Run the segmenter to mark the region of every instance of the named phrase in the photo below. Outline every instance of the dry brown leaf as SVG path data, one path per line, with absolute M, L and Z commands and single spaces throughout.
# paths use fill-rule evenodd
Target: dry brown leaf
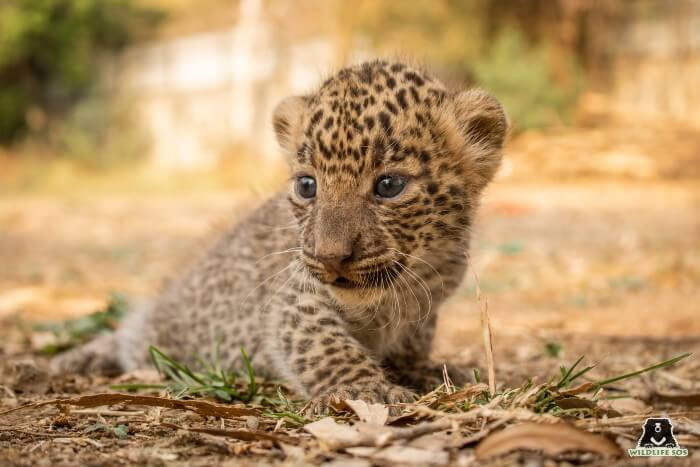
M 467 387 L 462 390 L 444 396 L 439 399 L 440 403 L 448 402 L 461 401 L 469 398 L 475 395 L 488 391 L 489 387 L 483 383 L 478 383 Z
M 355 413 L 359 417 L 361 421 L 371 425 L 382 426 L 386 424 L 389 414 L 388 408 L 382 404 L 368 404 L 362 400 L 345 400 L 345 402 Z
M 409 446 L 399 445 L 393 445 L 379 450 L 372 455 L 371 458 L 390 462 L 402 465 L 408 465 L 412 464 L 419 465 L 443 465 L 448 463 L 449 459 L 449 454 L 445 451 L 440 451 L 424 449 Z
M 452 428 L 453 422 L 446 420 L 438 420 L 433 422 L 423 423 L 410 427 L 398 427 L 380 426 L 359 422 L 352 426 L 339 424 L 331 417 L 327 417 L 321 420 L 305 425 L 304 429 L 316 437 L 324 450 L 337 450 L 360 446 L 368 446 L 381 447 L 386 446 L 397 440 L 410 440 L 423 435 L 445 430 Z
M 565 390 L 559 390 L 559 394 L 563 396 L 573 396 L 593 390 L 596 386 L 592 383 L 584 383 L 580 385 L 571 389 Z
M 336 449 L 341 446 L 350 446 L 355 445 L 361 440 L 361 436 L 356 428 L 346 425 L 339 424 L 331 417 L 327 417 L 320 420 L 305 425 L 304 429 L 316 437 L 323 448 L 330 450 Z
M 278 444 L 284 443 L 291 444 L 298 444 L 298 439 L 286 435 L 269 433 L 257 430 L 230 430 L 210 428 L 205 428 L 185 427 L 170 423 L 160 423 L 161 426 L 193 432 L 223 437 L 232 438 L 244 441 L 256 441 L 263 440 L 272 441 Z
M 618 412 L 623 415 L 639 414 L 648 413 L 653 409 L 639 399 L 625 397 L 625 398 L 612 399 L 604 402 L 607 407 Z
M 504 454 L 516 450 L 536 450 L 552 456 L 569 451 L 580 451 L 596 453 L 606 457 L 620 455 L 622 451 L 615 443 L 602 436 L 586 432 L 565 423 L 544 424 L 532 423 L 525 423 L 504 429 L 489 436 L 476 447 L 475 453 L 477 459 L 484 459 Z
M 225 418 L 232 418 L 251 415 L 259 415 L 259 411 L 255 409 L 218 404 L 202 400 L 184 400 L 170 399 L 163 397 L 113 393 L 102 393 L 73 398 L 55 399 L 30 404 L 14 408 L 0 413 L 1 415 L 28 408 L 39 407 L 48 405 L 90 407 L 96 407 L 121 403 L 126 404 L 152 406 L 191 411 L 203 416 L 211 416 Z

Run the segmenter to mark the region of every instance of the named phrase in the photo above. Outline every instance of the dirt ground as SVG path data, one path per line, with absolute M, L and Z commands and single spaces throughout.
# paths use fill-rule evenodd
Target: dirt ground
M 695 354 L 661 376 L 645 377 L 621 386 L 649 409 L 635 414 L 681 413 L 686 427 L 680 436 L 690 451 L 690 458 L 668 461 L 671 466 L 700 464 L 700 416 L 696 403 L 662 404 L 648 394 L 663 381 L 689 393 L 700 394 L 700 184 L 697 179 L 640 179 L 589 177 L 585 181 L 541 180 L 517 181 L 506 177 L 495 182 L 484 199 L 472 249 L 472 269 L 478 276 L 483 297 L 487 297 L 493 333 L 496 381 L 501 387 L 516 387 L 532 376 L 542 382 L 583 355 L 587 363 L 600 362 L 590 376 L 602 378 L 650 365 L 688 351 Z M 32 322 L 73 318 L 101 309 L 113 290 L 132 296 L 148 295 L 192 257 L 220 227 L 232 222 L 262 196 L 232 191 L 202 191 L 196 193 L 69 195 L 9 195 L 0 199 L 0 353 L 3 363 L 0 384 L 0 465 L 120 465 L 124 464 L 245 465 L 343 462 L 347 465 L 389 464 L 386 459 L 331 456 L 320 452 L 307 433 L 294 447 L 268 440 L 217 442 L 213 436 L 172 427 L 193 424 L 243 429 L 250 420 L 212 420 L 165 409 L 132 409 L 123 404 L 104 409 L 85 408 L 68 412 L 49 406 L 5 414 L 1 412 L 31 401 L 107 391 L 112 379 L 70 376 L 44 382 L 44 358 L 32 354 L 44 336 L 27 330 Z M 486 368 L 474 279 L 472 275 L 442 311 L 435 351 L 482 369 Z M 637 420 L 616 434 L 606 433 L 625 449 L 633 446 L 642 424 Z M 473 464 L 473 444 L 448 451 L 446 463 Z M 542 465 L 540 456 L 519 453 L 492 462 L 495 466 L 518 462 Z M 37 385 L 17 384 L 22 365 L 28 365 Z M 560 459 L 556 462 L 600 463 L 594 458 Z M 262 417 L 258 429 L 272 431 L 275 425 Z M 129 435 L 122 436 L 108 427 L 126 425 Z M 556 356 L 544 349 L 561 348 Z

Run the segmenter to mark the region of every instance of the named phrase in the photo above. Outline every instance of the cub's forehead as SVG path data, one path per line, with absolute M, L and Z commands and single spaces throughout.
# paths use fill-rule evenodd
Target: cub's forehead
M 442 102 L 446 94 L 444 87 L 440 82 L 420 71 L 402 64 L 378 61 L 344 69 L 325 81 L 316 93 L 309 97 L 304 129 L 304 137 L 297 151 L 297 162 L 330 172 L 337 170 L 350 174 L 358 175 L 367 169 L 373 169 L 393 157 L 395 163 L 402 152 L 418 151 L 418 141 L 429 132 L 430 109 Z

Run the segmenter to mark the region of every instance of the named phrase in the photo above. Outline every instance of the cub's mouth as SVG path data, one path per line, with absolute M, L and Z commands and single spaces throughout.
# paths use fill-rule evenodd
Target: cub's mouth
M 340 288 L 345 289 L 352 289 L 360 287 L 359 284 L 343 276 L 339 276 L 333 281 L 329 285 Z
M 378 289 L 389 288 L 393 280 L 400 274 L 401 270 L 396 266 L 380 266 L 371 271 L 358 275 L 349 274 L 343 275 L 334 274 L 329 277 L 328 273 L 312 271 L 312 274 L 322 283 L 335 289 L 355 290 L 362 289 Z

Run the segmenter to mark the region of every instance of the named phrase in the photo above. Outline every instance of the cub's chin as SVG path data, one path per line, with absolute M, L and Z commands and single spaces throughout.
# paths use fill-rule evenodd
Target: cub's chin
M 324 285 L 331 295 L 339 305 L 350 308 L 367 307 L 377 303 L 381 301 L 384 295 L 384 289 L 373 287 L 350 287 L 345 284 L 330 283 Z

